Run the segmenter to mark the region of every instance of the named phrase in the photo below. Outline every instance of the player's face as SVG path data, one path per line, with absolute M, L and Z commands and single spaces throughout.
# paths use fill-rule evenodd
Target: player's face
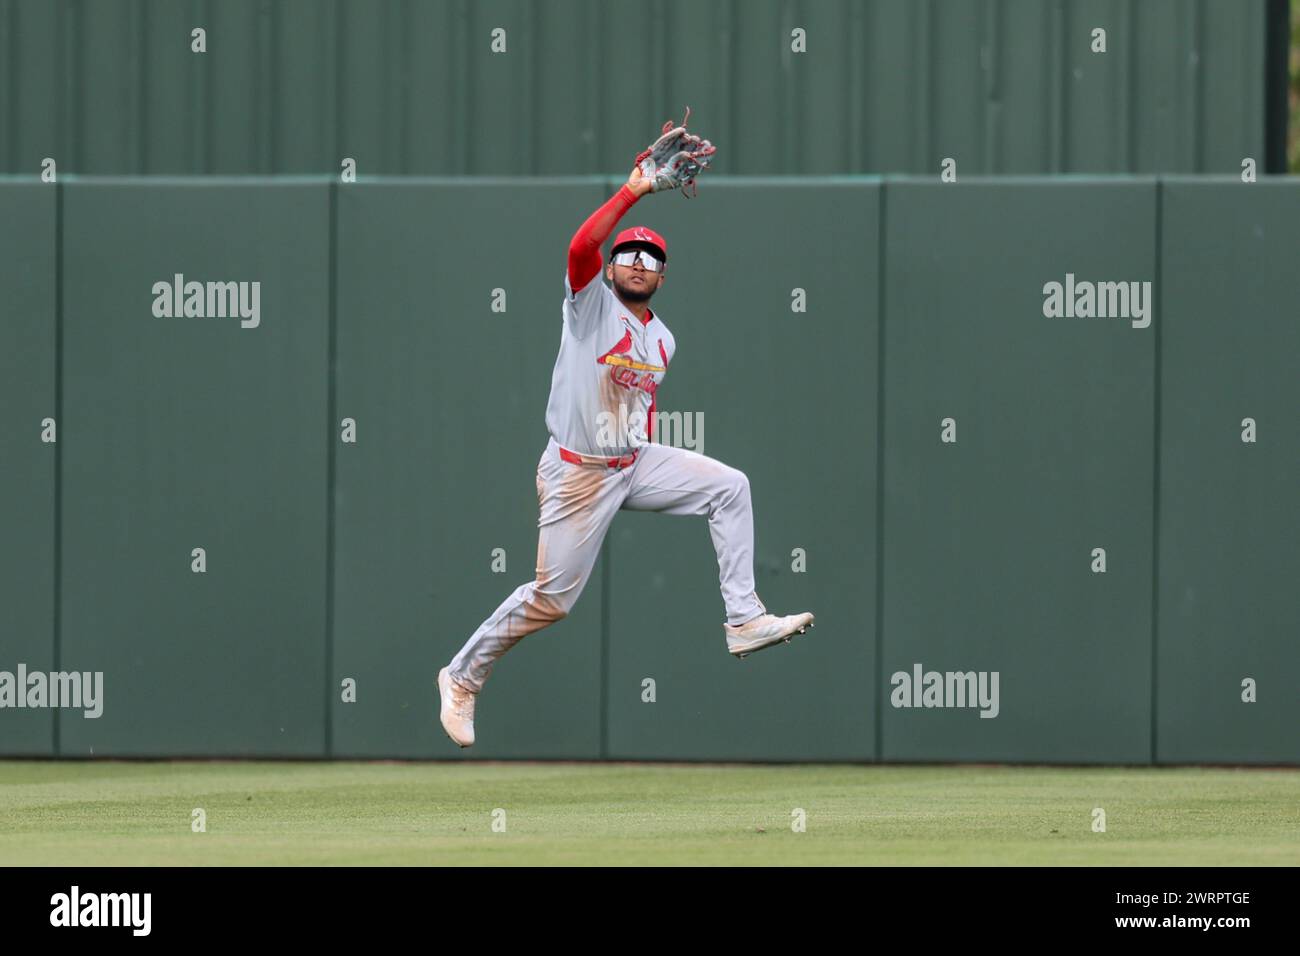
M 634 302 L 644 302 L 649 300 L 658 289 L 664 280 L 664 274 L 662 265 L 658 273 L 645 270 L 642 258 L 638 257 L 633 265 L 627 266 L 611 262 L 607 269 L 607 276 L 612 282 L 616 291 L 623 300 Z

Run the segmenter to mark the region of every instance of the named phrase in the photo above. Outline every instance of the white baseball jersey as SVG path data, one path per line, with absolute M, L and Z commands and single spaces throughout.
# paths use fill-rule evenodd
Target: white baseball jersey
M 647 428 L 657 389 L 675 352 L 674 338 L 661 320 L 650 311 L 642 324 L 598 276 L 575 295 L 566 276 L 562 334 L 546 416 L 551 437 L 537 464 L 539 532 L 535 579 L 518 586 L 475 631 L 447 667 L 451 678 L 477 694 L 499 659 L 523 638 L 568 615 L 590 579 L 609 525 L 620 509 L 706 517 L 717 556 L 720 588 L 728 624 L 740 625 L 766 612 L 754 589 L 752 504 L 748 479 L 741 471 L 693 451 L 648 442 Z M 634 449 L 639 451 L 631 465 L 614 467 L 602 462 L 576 462 L 560 453 L 562 449 L 602 458 L 621 457 Z
M 566 270 L 561 343 L 554 370 L 546 415 L 547 430 L 560 446 L 579 453 L 598 456 L 621 456 L 649 442 L 655 395 L 676 349 L 672 333 L 651 309 L 647 311 L 648 322 L 642 323 L 597 275 L 580 292 L 573 293 Z

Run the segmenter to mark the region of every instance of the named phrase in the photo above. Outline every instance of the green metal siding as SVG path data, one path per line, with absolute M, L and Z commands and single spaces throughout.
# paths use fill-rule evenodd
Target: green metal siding
M 34 173 L 47 155 L 65 171 L 92 174 L 336 174 L 344 157 L 356 158 L 362 174 L 559 175 L 623 171 L 664 120 L 692 106 L 692 125 L 719 144 L 718 174 L 937 173 L 943 157 L 957 159 L 959 173 L 1232 172 L 1247 155 L 1264 165 L 1265 0 L 751 0 L 666 0 L 648 7 L 637 0 L 336 0 L 95 0 L 0 0 L 4 90 L 0 97 L 0 172 Z M 190 53 L 190 29 L 207 29 L 208 53 Z M 1090 52 L 1092 28 L 1107 29 L 1107 53 Z M 791 53 L 791 30 L 807 31 L 807 53 Z M 506 29 L 507 52 L 491 52 L 491 30 Z

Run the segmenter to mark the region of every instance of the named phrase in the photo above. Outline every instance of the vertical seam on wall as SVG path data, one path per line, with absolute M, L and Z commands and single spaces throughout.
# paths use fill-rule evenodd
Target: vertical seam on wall
M 1043 18 L 1043 33 L 1042 42 L 1044 79 L 1040 86 L 1043 114 L 1046 118 L 1042 126 L 1042 140 L 1043 152 L 1038 166 L 1048 174 L 1053 171 L 1051 164 L 1054 156 L 1053 143 L 1053 123 L 1056 115 L 1052 107 L 1052 87 L 1055 77 L 1055 72 L 1052 68 L 1054 64 L 1053 27 L 1054 22 L 1051 9 L 1048 9 Z
M 63 419 L 63 341 L 64 309 L 63 286 L 63 183 L 55 182 L 55 194 L 55 383 L 54 503 L 53 582 L 53 671 L 61 672 L 62 654 L 62 480 L 63 472 L 61 431 L 66 435 Z M 52 739 L 54 756 L 59 756 L 61 749 L 61 708 L 53 709 Z
M 780 84 L 779 115 L 780 128 L 787 129 L 797 126 L 794 130 L 794 135 L 783 138 L 783 154 L 780 158 L 780 166 L 770 171 L 774 174 L 790 174 L 793 170 L 803 168 L 803 160 L 806 155 L 805 144 L 809 136 L 804 111 L 800 111 L 797 106 L 806 93 L 805 72 L 796 70 L 794 60 L 795 55 L 791 49 L 792 17 L 797 16 L 801 22 L 808 23 L 807 15 L 799 0 L 792 0 L 791 6 L 782 8 L 777 15 L 785 20 L 779 26 L 781 33 L 781 60 L 787 82 Z
M 929 0 L 921 9 L 923 18 L 921 26 L 917 27 L 919 36 L 918 45 L 923 48 L 925 68 L 920 74 L 918 81 L 923 99 L 923 120 L 917 124 L 917 133 L 922 143 L 920 161 L 915 168 L 926 169 L 931 166 L 935 137 L 933 128 L 937 99 L 935 73 L 938 69 L 935 34 L 936 30 L 934 0 Z
M 728 41 L 723 52 L 726 71 L 726 85 L 725 116 L 727 117 L 729 142 L 741 142 L 738 136 L 737 101 L 737 91 L 739 84 L 736 50 L 739 40 L 734 25 L 738 23 L 736 1 L 732 0 L 725 11 Z M 736 174 L 753 171 L 743 168 L 738 161 L 730 172 Z
M 604 53 L 605 47 L 600 41 L 603 35 L 602 4 L 596 3 L 593 17 L 583 19 L 583 37 L 588 49 L 595 49 L 595 56 L 584 59 L 589 69 L 581 78 L 584 91 L 592 95 L 593 117 L 604 116 L 603 83 L 598 82 L 598 78 L 603 75 Z M 598 170 L 603 165 L 602 138 L 592 135 L 591 155 L 594 161 L 591 168 Z
M 468 129 L 470 121 L 475 123 L 476 93 L 480 84 L 474 74 L 475 62 L 469 56 L 472 32 L 470 5 L 465 0 L 459 5 L 460 35 L 460 43 L 456 45 L 465 55 L 463 75 L 468 74 L 463 87 L 465 96 L 456 98 L 462 103 L 464 125 L 457 128 Z M 470 174 L 474 169 L 475 156 L 474 147 L 478 137 L 474 135 L 456 137 L 462 144 L 458 158 L 458 171 L 463 174 Z
M 378 73 L 379 94 L 382 104 L 378 113 L 382 128 L 380 135 L 380 152 L 377 162 L 377 171 L 390 175 L 399 168 L 396 161 L 400 140 L 400 132 L 394 127 L 406 125 L 400 104 L 401 68 L 398 62 L 401 46 L 400 42 L 394 42 L 395 37 L 396 3 L 385 3 L 377 28 L 381 47 L 390 54 L 384 57 L 383 67 Z M 394 122 L 394 117 L 400 118 L 398 122 Z
M 846 65 L 847 109 L 846 126 L 849 132 L 844 141 L 845 149 L 844 157 L 846 170 L 857 172 L 865 171 L 866 159 L 861 147 L 863 139 L 863 117 L 868 107 L 860 72 L 869 52 L 864 29 L 860 29 L 861 21 L 857 15 L 868 16 L 860 7 L 853 6 L 850 0 L 844 0 L 844 20 L 846 27 L 841 34 L 844 44 L 843 61 Z
M 260 166 L 258 148 L 265 140 L 262 127 L 263 99 L 259 92 L 265 89 L 265 80 L 261 73 L 262 57 L 261 47 L 263 32 L 256 18 L 256 8 L 253 12 L 253 34 L 249 41 L 250 59 L 248 68 L 252 74 L 252 101 L 249 105 L 250 118 L 247 126 L 254 134 L 248 137 L 245 147 L 248 151 L 246 157 L 250 172 L 263 174 L 267 172 Z
M 398 142 L 399 157 L 391 168 L 399 168 L 405 176 L 411 174 L 411 131 L 415 124 L 409 119 L 412 115 L 411 105 L 413 84 L 410 80 L 414 61 L 412 49 L 416 32 L 411 26 L 413 18 L 412 8 L 408 2 L 403 4 L 401 23 L 405 26 L 401 30 L 401 73 L 397 84 L 400 92 L 400 103 L 398 114 L 402 119 L 398 133 Z
M 344 106 L 345 78 L 345 35 L 346 25 L 344 21 L 346 5 L 338 1 L 335 8 L 333 45 L 334 57 L 333 98 L 333 163 L 340 168 L 348 147 L 343 137 L 345 110 Z
M 882 179 L 879 192 L 878 233 L 877 318 L 878 322 L 877 363 L 876 562 L 876 602 L 874 656 L 874 672 L 872 679 L 875 719 L 874 747 L 876 761 L 883 761 L 883 701 L 881 692 L 883 668 L 884 575 L 885 416 L 885 337 L 886 217 L 887 183 Z
M 12 47 L 14 37 L 18 35 L 18 7 L 10 4 L 5 7 L 7 27 L 5 31 L 4 47 L 6 56 L 6 91 L 3 97 L 3 115 L 0 119 L 4 124 L 3 128 L 15 131 L 16 135 L 10 136 L 8 148 L 3 155 L 6 170 L 14 170 L 18 169 L 19 140 L 24 138 L 20 131 L 16 119 L 17 114 L 19 57 Z
M 63 46 L 65 53 L 70 46 L 72 53 L 72 65 L 62 64 L 65 68 L 63 88 L 70 102 L 67 108 L 73 118 L 67 137 L 67 151 L 73 155 L 73 169 L 83 169 L 86 165 L 85 115 L 83 89 L 85 76 L 84 65 L 85 61 L 81 12 L 77 11 L 71 13 L 69 34 Z
M 402 141 L 406 130 L 411 125 L 406 122 L 404 105 L 408 87 L 402 78 L 410 76 L 407 67 L 400 61 L 405 48 L 403 40 L 413 31 L 401 27 L 410 20 L 390 3 L 385 9 L 381 27 L 384 47 L 396 54 L 387 57 L 381 80 L 384 104 L 382 115 L 386 126 L 386 136 L 383 144 L 384 154 L 380 160 L 379 169 L 390 174 L 401 168 Z M 401 30 L 401 36 L 395 38 L 393 33 Z
M 525 55 L 529 77 L 530 110 L 528 116 L 524 118 L 524 133 L 528 140 L 529 173 L 535 176 L 539 174 L 541 166 L 540 160 L 541 144 L 540 128 L 544 107 L 542 92 L 542 79 L 544 72 L 537 50 L 541 48 L 541 36 L 543 32 L 543 25 L 537 6 L 530 5 L 528 19 L 529 41 Z M 510 175 L 517 175 L 517 159 Z
M 1128 42 L 1126 52 L 1126 68 L 1127 74 L 1126 89 L 1121 92 L 1122 108 L 1126 111 L 1125 124 L 1126 149 L 1125 156 L 1125 170 L 1130 173 L 1137 172 L 1137 139 L 1138 131 L 1137 118 L 1139 110 L 1137 103 L 1137 92 L 1140 76 L 1140 72 L 1137 61 L 1137 44 L 1136 40 L 1138 28 L 1136 10 L 1136 5 L 1130 4 L 1127 9 Z
M 334 424 L 337 408 L 336 386 L 337 326 L 337 257 L 338 231 L 337 226 L 338 182 L 330 182 L 328 193 L 329 224 L 328 277 L 328 363 L 326 435 L 327 447 L 325 610 L 325 678 L 324 682 L 325 754 L 331 758 L 334 754 L 333 723 L 333 685 L 335 528 L 336 445 L 334 437 Z
M 1057 91 L 1059 116 L 1057 154 L 1059 160 L 1053 172 L 1072 172 L 1069 148 L 1070 119 L 1069 115 L 1070 93 L 1070 85 L 1066 77 L 1071 68 L 1071 53 L 1067 39 L 1070 27 L 1070 15 L 1068 10 L 1058 4 L 1059 14 L 1057 40 L 1059 47 Z
M 274 175 L 283 168 L 281 161 L 282 123 L 277 121 L 277 115 L 280 109 L 279 100 L 282 86 L 281 75 L 283 60 L 277 55 L 279 43 L 282 32 L 280 19 L 283 8 L 278 4 L 270 6 L 269 21 L 269 35 L 266 53 L 268 58 L 267 79 L 269 93 L 265 99 L 264 118 L 267 124 L 270 155 L 270 167 L 267 172 Z M 385 109 L 388 105 L 388 98 L 385 97 Z
M 149 170 L 148 131 L 148 120 L 150 113 L 148 101 L 149 79 L 149 58 L 140 51 L 138 47 L 133 52 L 136 59 L 136 71 L 134 115 L 135 129 L 135 170 L 147 175 Z M 149 28 L 148 7 L 141 6 L 137 8 L 139 23 L 133 30 L 133 43 L 143 34 L 147 47 Z
M 975 132 L 982 168 L 985 173 L 992 172 L 989 156 L 989 143 L 988 128 L 991 112 L 989 107 L 990 91 L 989 77 L 984 68 L 984 49 L 994 48 L 997 40 L 993 34 L 995 28 L 990 28 L 990 4 L 986 4 L 980 8 L 978 16 L 981 39 L 981 48 L 977 53 L 973 78 L 978 95 L 977 101 L 979 114 Z M 987 57 L 990 63 L 997 57 L 991 52 Z
M 210 71 L 206 69 L 197 69 L 190 74 L 196 78 L 196 86 L 190 89 L 191 103 L 200 98 L 203 104 L 201 112 L 203 121 L 194 125 L 192 136 L 193 159 L 202 163 L 203 173 L 213 173 L 216 167 L 213 152 L 213 118 L 215 111 L 215 93 Z M 200 7 L 204 23 L 212 25 L 211 8 L 205 4 Z M 207 60 L 198 61 L 206 67 Z
M 592 117 L 605 116 L 603 97 L 604 84 L 599 82 L 599 77 L 604 76 L 604 45 L 600 42 L 603 35 L 603 4 L 596 3 L 591 17 L 582 19 L 582 38 L 588 49 L 595 50 L 594 55 L 583 60 L 589 68 L 578 81 L 582 84 L 582 90 L 591 96 Z M 602 138 L 593 135 L 590 154 L 594 160 L 592 168 L 598 170 L 603 164 L 606 147 L 602 149 Z
M 1156 301 L 1153 307 L 1153 320 L 1155 324 L 1153 419 L 1153 482 L 1152 489 L 1153 511 L 1152 538 L 1152 604 L 1150 760 L 1153 765 L 1158 761 L 1158 651 L 1159 603 L 1161 443 L 1162 436 L 1161 415 L 1162 360 L 1163 290 L 1162 285 L 1163 179 L 1157 176 L 1156 185 L 1155 232 L 1155 279 Z
M 1197 59 L 1192 79 L 1193 87 L 1193 106 L 1190 126 L 1194 140 L 1192 144 L 1193 154 L 1193 172 L 1205 173 L 1205 54 L 1204 50 L 1205 28 L 1205 7 L 1204 0 L 1199 1 L 1193 11 L 1193 48 L 1196 52 Z

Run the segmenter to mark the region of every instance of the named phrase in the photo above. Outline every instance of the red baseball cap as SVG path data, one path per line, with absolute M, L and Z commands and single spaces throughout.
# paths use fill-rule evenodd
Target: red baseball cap
M 611 256 L 622 248 L 629 246 L 639 246 L 651 249 L 657 253 L 660 258 L 666 262 L 666 242 L 658 233 L 648 227 L 638 226 L 623 230 L 615 238 L 611 251 Z

